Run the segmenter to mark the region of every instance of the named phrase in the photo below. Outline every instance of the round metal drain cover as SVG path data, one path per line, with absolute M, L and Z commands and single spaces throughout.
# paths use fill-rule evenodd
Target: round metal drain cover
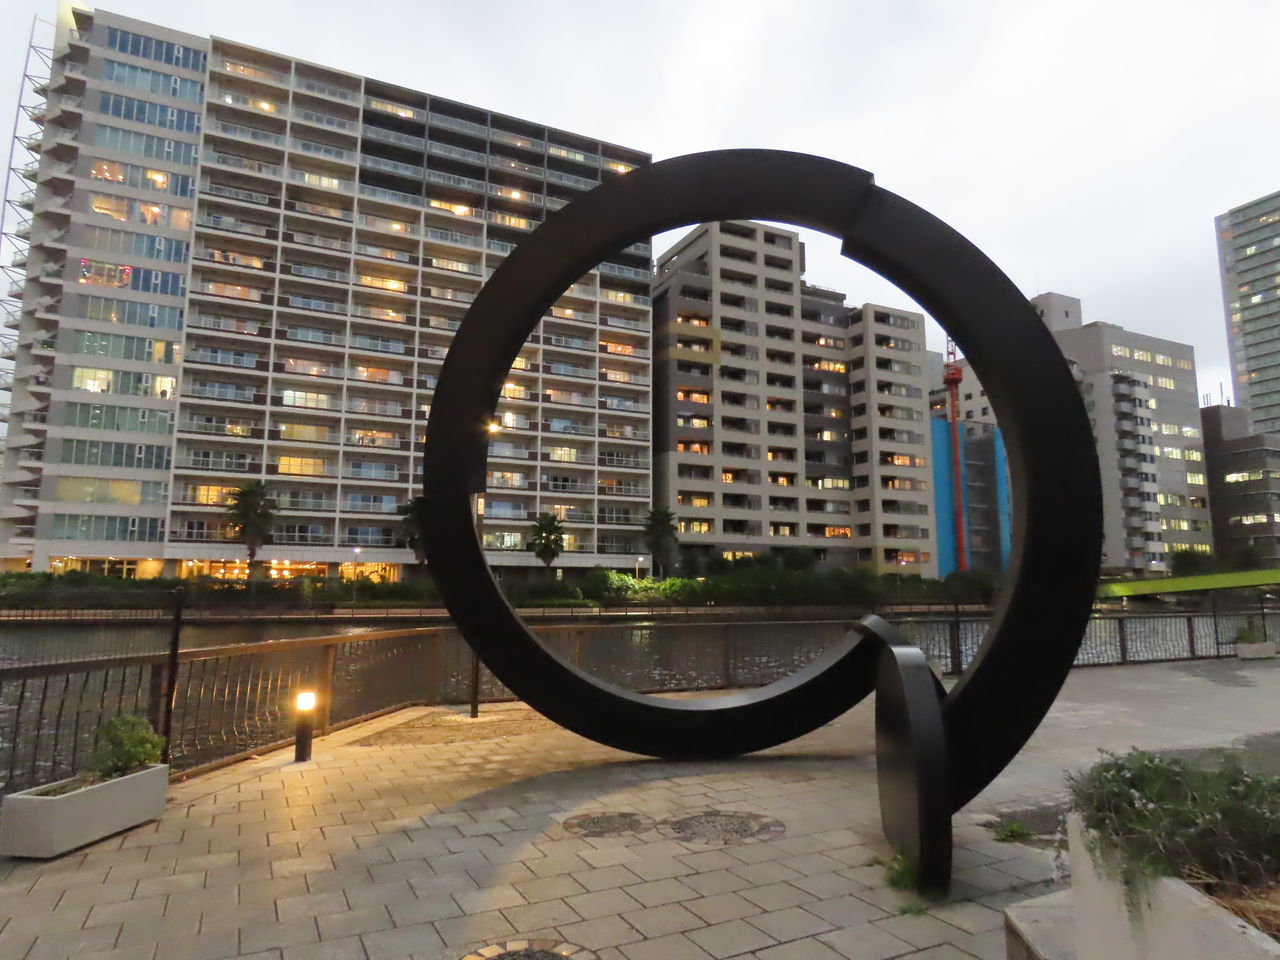
M 548 939 L 515 940 L 489 945 L 472 951 L 463 956 L 460 960 L 567 960 L 597 960 L 597 955 L 592 951 L 580 946 L 561 941 Z
M 593 838 L 609 838 L 636 835 L 647 831 L 655 827 L 652 819 L 641 814 L 626 812 L 605 811 L 601 812 L 579 814 L 565 820 L 562 825 L 567 832 L 577 836 Z
M 785 826 L 779 821 L 758 814 L 711 809 L 667 818 L 658 825 L 659 832 L 665 837 L 692 843 L 721 846 L 776 839 L 785 833 Z

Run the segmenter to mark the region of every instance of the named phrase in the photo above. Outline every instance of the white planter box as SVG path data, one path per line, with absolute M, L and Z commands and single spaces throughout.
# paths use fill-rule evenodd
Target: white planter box
M 0 804 L 0 855 L 48 859 L 159 817 L 165 806 L 169 767 L 159 763 L 136 773 L 57 796 L 38 795 L 56 783 L 7 795 Z
M 1278 645 L 1277 641 L 1266 641 L 1261 643 L 1236 643 L 1236 652 L 1239 659 L 1264 659 L 1276 657 Z
M 1280 960 L 1280 943 L 1238 918 L 1204 894 L 1179 879 L 1165 877 L 1152 879 L 1137 895 L 1139 902 L 1131 912 L 1123 885 L 1100 870 L 1085 845 L 1085 832 L 1078 814 L 1068 816 L 1076 954 L 1082 960 L 1250 960 Z

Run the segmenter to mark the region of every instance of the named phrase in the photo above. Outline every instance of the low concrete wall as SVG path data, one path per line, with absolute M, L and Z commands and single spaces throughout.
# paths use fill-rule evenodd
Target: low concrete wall
M 1131 917 L 1123 884 L 1104 875 L 1089 853 L 1081 820 L 1074 813 L 1068 819 L 1075 929 L 1076 955 L 1083 960 L 1270 960 L 1280 960 L 1280 943 L 1230 913 L 1210 898 L 1180 880 L 1166 877 L 1155 879 L 1138 893 L 1138 904 Z

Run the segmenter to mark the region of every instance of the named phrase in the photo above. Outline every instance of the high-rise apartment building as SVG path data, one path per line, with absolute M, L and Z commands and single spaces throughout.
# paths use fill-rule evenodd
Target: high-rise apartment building
M 1201 412 L 1215 551 L 1220 558 L 1237 562 L 1247 557 L 1268 569 L 1280 566 L 1280 433 L 1262 434 L 1250 432 L 1248 413 L 1241 408 L 1216 405 L 1203 408 Z
M 1074 302 L 1074 326 L 1061 311 L 1045 311 L 1058 318 L 1050 330 L 1075 372 L 1092 423 L 1102 479 L 1104 533 L 1102 569 L 1109 573 L 1166 573 L 1169 553 L 1180 549 L 1211 553 L 1212 539 L 1193 349 L 1189 345 L 1136 333 L 1108 323 L 1083 323 L 1078 301 L 1052 293 L 1049 306 Z M 961 422 L 995 422 L 985 392 L 966 363 L 961 389 Z M 1036 297 L 1031 303 L 1043 310 L 1042 298 Z
M 402 542 L 396 509 L 418 492 L 431 393 L 454 331 L 487 276 L 540 220 L 595 184 L 649 162 L 645 153 L 227 40 L 194 36 L 100 11 L 75 10 L 60 23 L 39 134 L 23 142 L 33 159 L 21 171 L 30 188 L 16 201 L 27 214 L 12 232 L 27 245 L 7 327 L 17 330 L 8 441 L 0 476 L 0 550 L 11 568 L 244 576 L 243 554 L 222 516 L 227 495 L 248 480 L 264 479 L 278 507 L 272 543 L 261 552 L 274 576 L 339 572 L 394 577 L 412 555 Z M 495 567 L 538 567 L 524 546 L 531 516 L 544 511 L 562 516 L 569 534 L 560 566 L 635 568 L 649 501 L 650 246 L 638 242 L 580 278 L 545 316 L 513 367 L 494 423 L 488 481 L 482 537 Z
M 1236 406 L 1249 412 L 1252 433 L 1280 433 L 1280 280 L 1280 191 L 1233 209 L 1215 218 L 1228 344 Z
M 923 316 L 870 304 L 850 310 L 843 294 L 804 283 L 804 248 L 795 232 L 751 221 L 702 224 L 659 258 L 654 297 L 655 337 L 655 503 L 677 513 L 681 546 L 706 556 L 734 557 L 785 548 L 814 548 L 825 563 L 931 576 L 936 572 L 929 488 L 927 402 L 925 395 Z

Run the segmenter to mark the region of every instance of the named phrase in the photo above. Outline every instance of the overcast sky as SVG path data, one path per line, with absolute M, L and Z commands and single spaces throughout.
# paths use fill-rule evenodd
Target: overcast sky
M 104 8 L 200 35 L 218 35 L 649 151 L 656 159 L 717 147 L 773 147 L 825 155 L 871 170 L 879 183 L 942 217 L 990 255 L 1028 296 L 1050 290 L 1083 298 L 1085 321 L 1104 321 L 1195 345 L 1202 393 L 1228 380 L 1213 216 L 1280 188 L 1280 127 L 1270 109 L 1280 82 L 1280 60 L 1273 52 L 1280 19 L 1278 0 L 1019 0 L 770 0 L 697 0 L 612 4 L 581 0 L 362 0 L 227 0 L 175 3 L 171 0 L 115 0 Z M 851 300 L 909 305 L 909 299 L 875 276 L 839 257 L 836 242 L 820 238 L 810 244 L 808 280 L 847 291 Z M 55 14 L 54 0 L 4 0 L 5 29 L 0 36 L 0 117 L 11 117 L 30 18 Z

